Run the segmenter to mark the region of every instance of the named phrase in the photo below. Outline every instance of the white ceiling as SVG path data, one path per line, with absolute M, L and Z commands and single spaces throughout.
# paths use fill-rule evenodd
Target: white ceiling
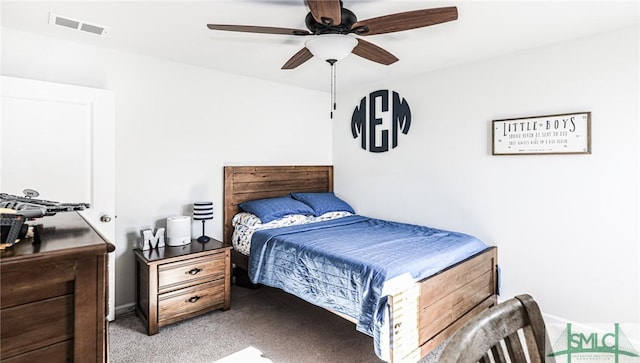
M 215 31 L 207 29 L 206 23 L 271 26 L 305 29 L 304 18 L 308 10 L 302 0 L 128 1 L 18 1 L 2 0 L 2 25 L 8 27 L 71 41 L 132 52 L 306 88 L 328 91 L 330 87 L 330 66 L 325 62 L 314 58 L 293 70 L 280 70 L 281 66 L 303 46 L 307 37 Z M 453 65 L 481 60 L 517 51 L 629 26 L 638 26 L 639 1 L 530 1 L 456 1 L 344 0 L 344 6 L 354 12 L 360 20 L 403 11 L 457 5 L 459 16 L 457 21 L 396 33 L 371 36 L 364 38 L 396 55 L 401 60 L 389 66 L 384 66 L 353 55 L 339 61 L 337 69 L 337 88 L 342 89 L 388 78 L 404 78 Z M 48 24 L 49 13 L 108 27 L 108 35 L 100 36 Z

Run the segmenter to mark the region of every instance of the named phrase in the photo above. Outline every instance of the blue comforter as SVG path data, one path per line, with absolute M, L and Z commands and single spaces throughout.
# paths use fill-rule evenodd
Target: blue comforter
M 357 330 L 375 337 L 374 331 L 387 300 L 382 291 L 385 281 L 409 272 L 415 282 L 428 277 L 485 249 L 486 245 L 475 237 L 465 234 L 409 224 L 393 222 L 355 215 L 323 222 L 255 231 L 251 241 L 249 275 L 253 282 L 279 288 L 313 304 L 345 314 L 357 320 Z

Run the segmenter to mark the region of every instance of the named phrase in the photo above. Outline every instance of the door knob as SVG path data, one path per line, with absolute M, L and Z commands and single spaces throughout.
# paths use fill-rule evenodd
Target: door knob
M 105 215 L 100 216 L 100 221 L 104 223 L 106 223 L 110 222 L 112 218 L 107 214 L 103 214 Z

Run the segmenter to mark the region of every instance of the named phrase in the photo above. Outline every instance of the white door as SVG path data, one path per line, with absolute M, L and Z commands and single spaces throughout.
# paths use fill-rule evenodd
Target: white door
M 73 203 L 90 203 L 90 208 L 80 213 L 106 241 L 115 243 L 115 196 L 114 101 L 112 93 L 106 90 L 2 76 L 1 81 L 2 105 L 0 123 L 0 192 L 18 195 L 22 195 L 24 189 L 33 189 L 39 192 L 39 199 Z M 109 253 L 109 319 L 114 320 L 115 294 L 115 272 L 114 253 Z

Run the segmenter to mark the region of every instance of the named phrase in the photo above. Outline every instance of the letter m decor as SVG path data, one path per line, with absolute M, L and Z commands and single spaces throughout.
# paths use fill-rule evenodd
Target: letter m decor
M 399 133 L 408 134 L 411 123 L 411 113 L 410 108 L 406 100 L 400 97 L 398 93 L 394 91 L 384 90 L 380 90 L 369 93 L 368 97 L 363 97 L 353 111 L 351 122 L 351 131 L 354 139 L 361 138 L 360 145 L 363 150 L 368 150 L 375 153 L 385 152 L 389 150 L 389 131 L 391 131 L 391 148 L 396 148 L 398 145 L 398 137 Z

